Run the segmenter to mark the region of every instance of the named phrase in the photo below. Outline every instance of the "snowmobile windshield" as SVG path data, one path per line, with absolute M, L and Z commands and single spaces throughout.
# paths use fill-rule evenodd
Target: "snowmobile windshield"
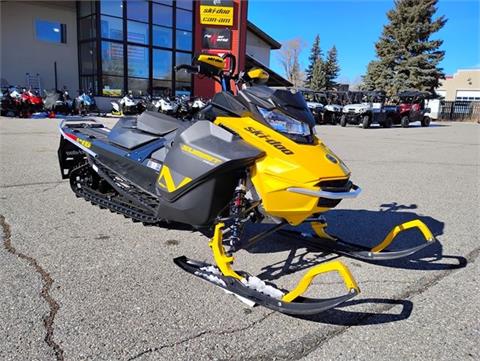
M 243 95 L 247 97 L 249 102 L 255 105 L 264 122 L 272 128 L 282 133 L 291 139 L 298 143 L 309 144 L 313 144 L 313 133 L 312 129 L 315 125 L 315 121 L 311 112 L 308 107 L 302 94 L 299 91 L 294 93 L 289 90 L 279 89 L 273 89 L 266 86 L 255 86 L 242 90 Z

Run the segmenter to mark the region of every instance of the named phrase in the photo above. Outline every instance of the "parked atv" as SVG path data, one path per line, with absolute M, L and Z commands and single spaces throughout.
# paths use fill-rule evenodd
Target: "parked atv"
M 340 102 L 341 102 L 340 98 L 336 92 L 332 91 L 325 92 L 317 92 L 316 95 L 317 99 L 320 103 L 324 105 L 323 110 L 323 124 L 330 124 L 334 125 L 338 124 L 341 118 L 342 112 L 343 107 Z
M 430 93 L 426 92 L 416 91 L 405 91 L 398 94 L 400 101 L 398 112 L 398 116 L 400 124 L 404 127 L 408 127 L 411 122 L 420 121 L 422 127 L 429 127 L 431 120 L 430 113 L 430 109 L 425 107 L 426 100 L 432 97 Z
M 377 123 L 387 128 L 391 127 L 391 123 L 386 116 L 386 112 L 384 108 L 385 96 L 385 92 L 381 91 L 377 91 L 373 92 L 365 92 L 363 95 L 363 103 L 349 104 L 344 106 L 340 122 L 341 126 L 344 127 L 348 124 L 361 125 L 364 129 L 369 128 L 372 124 Z
M 300 92 L 303 96 L 305 100 L 308 107 L 312 113 L 317 124 L 322 124 L 324 123 L 323 116 L 324 104 L 321 103 L 317 97 L 315 92 L 309 89 L 299 89 Z

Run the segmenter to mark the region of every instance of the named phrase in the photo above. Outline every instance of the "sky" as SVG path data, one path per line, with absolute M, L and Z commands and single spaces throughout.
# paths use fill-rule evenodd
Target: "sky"
M 305 45 L 300 58 L 301 68 L 306 68 L 311 45 L 317 33 L 320 35 L 321 48 L 324 54 L 334 45 L 337 47 L 339 63 L 341 68 L 339 82 L 356 83 L 365 72 L 368 63 L 375 58 L 375 50 L 374 46 L 387 22 L 386 12 L 394 6 L 394 0 L 316 0 L 306 1 L 284 0 L 250 0 L 248 6 L 248 19 L 279 42 L 299 37 L 304 41 Z M 439 0 L 437 15 L 445 15 L 448 20 L 446 25 L 432 37 L 445 40 L 441 48 L 447 52 L 441 66 L 447 75 L 452 75 L 458 68 L 467 68 L 480 67 L 480 0 Z M 275 50 L 271 52 L 271 68 L 280 74 L 284 73 Z

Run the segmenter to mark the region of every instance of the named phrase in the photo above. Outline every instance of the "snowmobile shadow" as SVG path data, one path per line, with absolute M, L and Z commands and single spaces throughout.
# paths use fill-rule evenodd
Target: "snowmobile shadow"
M 437 237 L 443 234 L 444 223 L 431 217 L 419 215 L 410 211 L 397 211 L 417 209 L 417 205 L 400 205 L 395 203 L 381 205 L 382 209 L 378 211 L 364 210 L 331 210 L 325 214 L 328 224 L 328 231 L 343 240 L 370 248 L 381 242 L 394 226 L 417 218 L 424 222 Z M 251 253 L 269 253 L 290 251 L 285 260 L 265 267 L 258 277 L 269 280 L 277 279 L 286 274 L 300 271 L 338 256 L 334 254 L 318 252 L 313 253 L 302 244 L 302 240 L 276 233 L 247 249 Z M 462 268 L 466 266 L 467 260 L 461 256 L 443 254 L 443 245 L 437 241 L 414 254 L 400 259 L 380 261 L 368 261 L 371 263 L 393 268 L 433 271 Z M 409 230 L 399 234 L 387 250 L 395 251 L 419 245 L 426 241 L 417 230 Z M 272 225 L 253 225 L 247 232 L 251 236 L 267 229 Z M 295 229 L 307 232 L 311 232 L 309 225 L 303 225 Z M 297 254 L 300 249 L 301 253 Z
M 366 298 L 362 299 L 348 301 L 332 309 L 319 314 L 303 316 L 294 316 L 294 317 L 309 321 L 327 324 L 343 326 L 360 326 L 375 325 L 394 322 L 404 320 L 409 318 L 413 309 L 413 303 L 408 300 L 400 300 L 377 298 Z M 346 311 L 342 308 L 355 306 L 363 304 L 372 304 L 383 305 L 378 313 L 372 312 L 366 312 Z M 384 313 L 396 307 L 402 305 L 402 310 L 398 313 Z

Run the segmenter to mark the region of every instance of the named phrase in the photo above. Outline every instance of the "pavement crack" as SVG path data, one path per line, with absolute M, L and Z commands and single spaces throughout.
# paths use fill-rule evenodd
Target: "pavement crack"
M 188 342 L 202 337 L 206 335 L 214 335 L 219 336 L 230 335 L 239 332 L 247 330 L 264 321 L 273 314 L 276 312 L 272 311 L 255 321 L 243 327 L 229 330 L 222 331 L 206 330 L 200 332 L 196 334 L 175 342 L 170 343 L 159 346 L 145 350 L 129 358 L 128 361 L 131 361 L 139 358 L 146 354 L 157 352 L 167 348 L 171 348 Z
M 45 185 L 53 185 L 57 186 L 63 183 L 63 181 L 48 181 L 44 182 L 35 182 L 19 184 L 2 185 L 1 184 L 0 189 L 13 188 L 26 187 L 30 186 Z
M 13 246 L 11 238 L 11 229 L 4 216 L 0 214 L 0 225 L 3 231 L 3 245 L 6 250 L 20 259 L 25 261 L 36 270 L 34 271 L 39 274 L 43 283 L 40 295 L 45 301 L 49 308 L 49 312 L 43 317 L 43 323 L 46 333 L 44 340 L 49 347 L 53 350 L 58 361 L 64 361 L 64 350 L 53 340 L 54 326 L 54 320 L 60 306 L 50 294 L 51 287 L 54 282 L 53 278 L 50 275 L 38 262 L 35 258 L 20 252 Z

